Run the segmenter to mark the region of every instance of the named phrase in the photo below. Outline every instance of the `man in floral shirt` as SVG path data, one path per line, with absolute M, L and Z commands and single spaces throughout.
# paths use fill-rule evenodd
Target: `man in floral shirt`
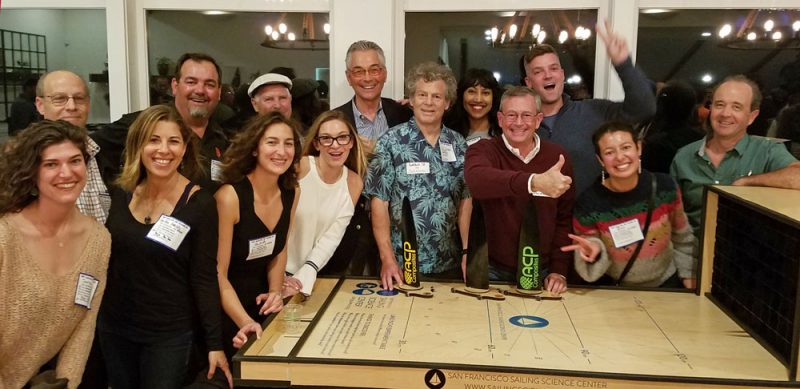
M 430 278 L 462 278 L 461 264 L 467 258 L 461 249 L 467 247 L 471 203 L 463 174 L 466 143 L 460 134 L 442 125 L 442 118 L 450 103 L 455 101 L 456 81 L 449 68 L 433 63 L 422 63 L 411 69 L 405 81 L 414 115 L 409 121 L 392 128 L 378 140 L 365 184 L 365 194 L 371 198 L 373 230 L 381 257 L 381 279 L 385 288 L 393 290 L 393 282 L 402 283 L 400 265 L 403 255 L 400 225 L 403 198 L 407 197 L 411 204 L 418 245 L 417 255 L 420 273 Z

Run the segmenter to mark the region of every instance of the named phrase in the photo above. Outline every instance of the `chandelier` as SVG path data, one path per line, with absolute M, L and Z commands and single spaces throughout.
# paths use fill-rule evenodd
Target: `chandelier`
M 563 11 L 558 11 L 550 15 L 540 22 L 533 19 L 533 13 L 529 11 L 516 11 L 511 14 L 509 19 L 500 28 L 496 25 L 484 31 L 484 38 L 489 46 L 496 48 L 529 49 L 535 45 L 545 43 L 562 45 L 569 43 L 581 44 L 587 42 L 593 36 L 590 28 L 585 27 L 580 24 L 580 13 L 578 13 L 578 22 L 574 23 Z
M 734 49 L 800 49 L 800 13 L 795 10 L 774 10 L 766 12 L 766 15 L 761 15 L 763 10 L 751 10 L 738 27 L 729 23 L 723 24 L 718 30 L 717 34 L 722 46 Z
M 317 35 L 317 30 L 319 26 L 315 25 L 315 15 L 311 13 L 303 13 L 300 21 L 294 21 L 301 26 L 298 34 L 294 31 L 299 31 L 289 26 L 291 25 L 291 17 L 287 17 L 288 13 L 282 13 L 279 20 L 274 24 L 267 24 L 264 28 L 265 36 L 260 46 L 277 49 L 300 50 L 329 50 L 329 43 L 330 25 L 327 21 L 321 25 L 323 33 Z

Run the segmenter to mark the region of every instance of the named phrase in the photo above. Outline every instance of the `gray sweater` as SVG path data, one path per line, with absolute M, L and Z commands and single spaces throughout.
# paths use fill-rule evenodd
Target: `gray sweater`
M 563 95 L 563 105 L 556 115 L 546 117 L 536 132 L 540 137 L 562 145 L 567 151 L 573 164 L 574 172 L 574 184 L 578 195 L 591 185 L 600 173 L 601 168 L 597 160 L 592 142 L 592 133 L 601 125 L 607 121 L 618 120 L 634 123 L 648 119 L 656 113 L 656 100 L 653 88 L 642 71 L 635 68 L 630 58 L 615 68 L 622 82 L 625 95 L 624 102 L 614 102 L 603 99 L 591 99 L 572 101 L 567 94 Z M 552 127 L 547 124 L 552 122 Z

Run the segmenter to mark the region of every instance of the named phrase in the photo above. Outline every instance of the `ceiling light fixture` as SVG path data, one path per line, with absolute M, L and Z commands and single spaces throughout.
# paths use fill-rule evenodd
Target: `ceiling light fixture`
M 282 13 L 279 19 L 276 23 L 267 24 L 264 28 L 265 36 L 260 46 L 278 49 L 301 50 L 329 50 L 329 36 L 331 29 L 330 23 L 321 21 L 328 16 L 323 14 L 301 13 Z M 323 33 L 318 35 L 316 32 L 320 27 Z M 294 28 L 299 26 L 300 33 Z M 316 24 L 319 19 L 320 23 Z

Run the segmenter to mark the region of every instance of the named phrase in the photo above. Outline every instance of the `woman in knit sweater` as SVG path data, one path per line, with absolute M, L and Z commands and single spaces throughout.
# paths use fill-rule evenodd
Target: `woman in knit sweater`
M 298 177 L 301 190 L 297 210 L 295 228 L 288 243 L 287 276 L 283 293 L 285 297 L 301 292 L 306 295 L 311 294 L 318 273 L 327 265 L 342 239 L 354 212 L 354 208 L 363 188 L 362 176 L 366 173 L 366 161 L 360 139 L 355 130 L 340 111 L 328 111 L 317 118 L 307 134 L 302 158 L 298 166 Z M 348 266 L 347 260 L 332 264 L 338 272 L 343 272 Z
M 643 246 L 629 272 L 624 278 L 620 285 L 643 287 L 680 287 L 693 288 L 695 281 L 693 251 L 695 241 L 683 209 L 680 191 L 671 177 L 661 173 L 642 172 L 640 159 L 642 147 L 635 131 L 630 125 L 620 122 L 608 122 L 596 130 L 593 137 L 597 157 L 604 170 L 601 179 L 597 181 L 579 197 L 573 212 L 573 245 L 563 247 L 562 251 L 574 251 L 576 272 L 586 281 L 595 282 L 604 275 L 610 276 L 614 281 L 618 280 L 640 241 L 644 239 Z M 642 233 L 646 220 L 654 180 L 656 185 L 651 221 L 645 237 Z
M 79 385 L 94 334 L 95 320 L 106 284 L 106 273 L 111 241 L 107 230 L 93 218 L 80 214 L 75 204 L 86 183 L 87 136 L 85 131 L 66 122 L 45 120 L 32 125 L 6 143 L 0 156 L 0 234 L 0 388 L 22 388 L 42 366 L 58 354 L 55 376 L 71 388 Z

